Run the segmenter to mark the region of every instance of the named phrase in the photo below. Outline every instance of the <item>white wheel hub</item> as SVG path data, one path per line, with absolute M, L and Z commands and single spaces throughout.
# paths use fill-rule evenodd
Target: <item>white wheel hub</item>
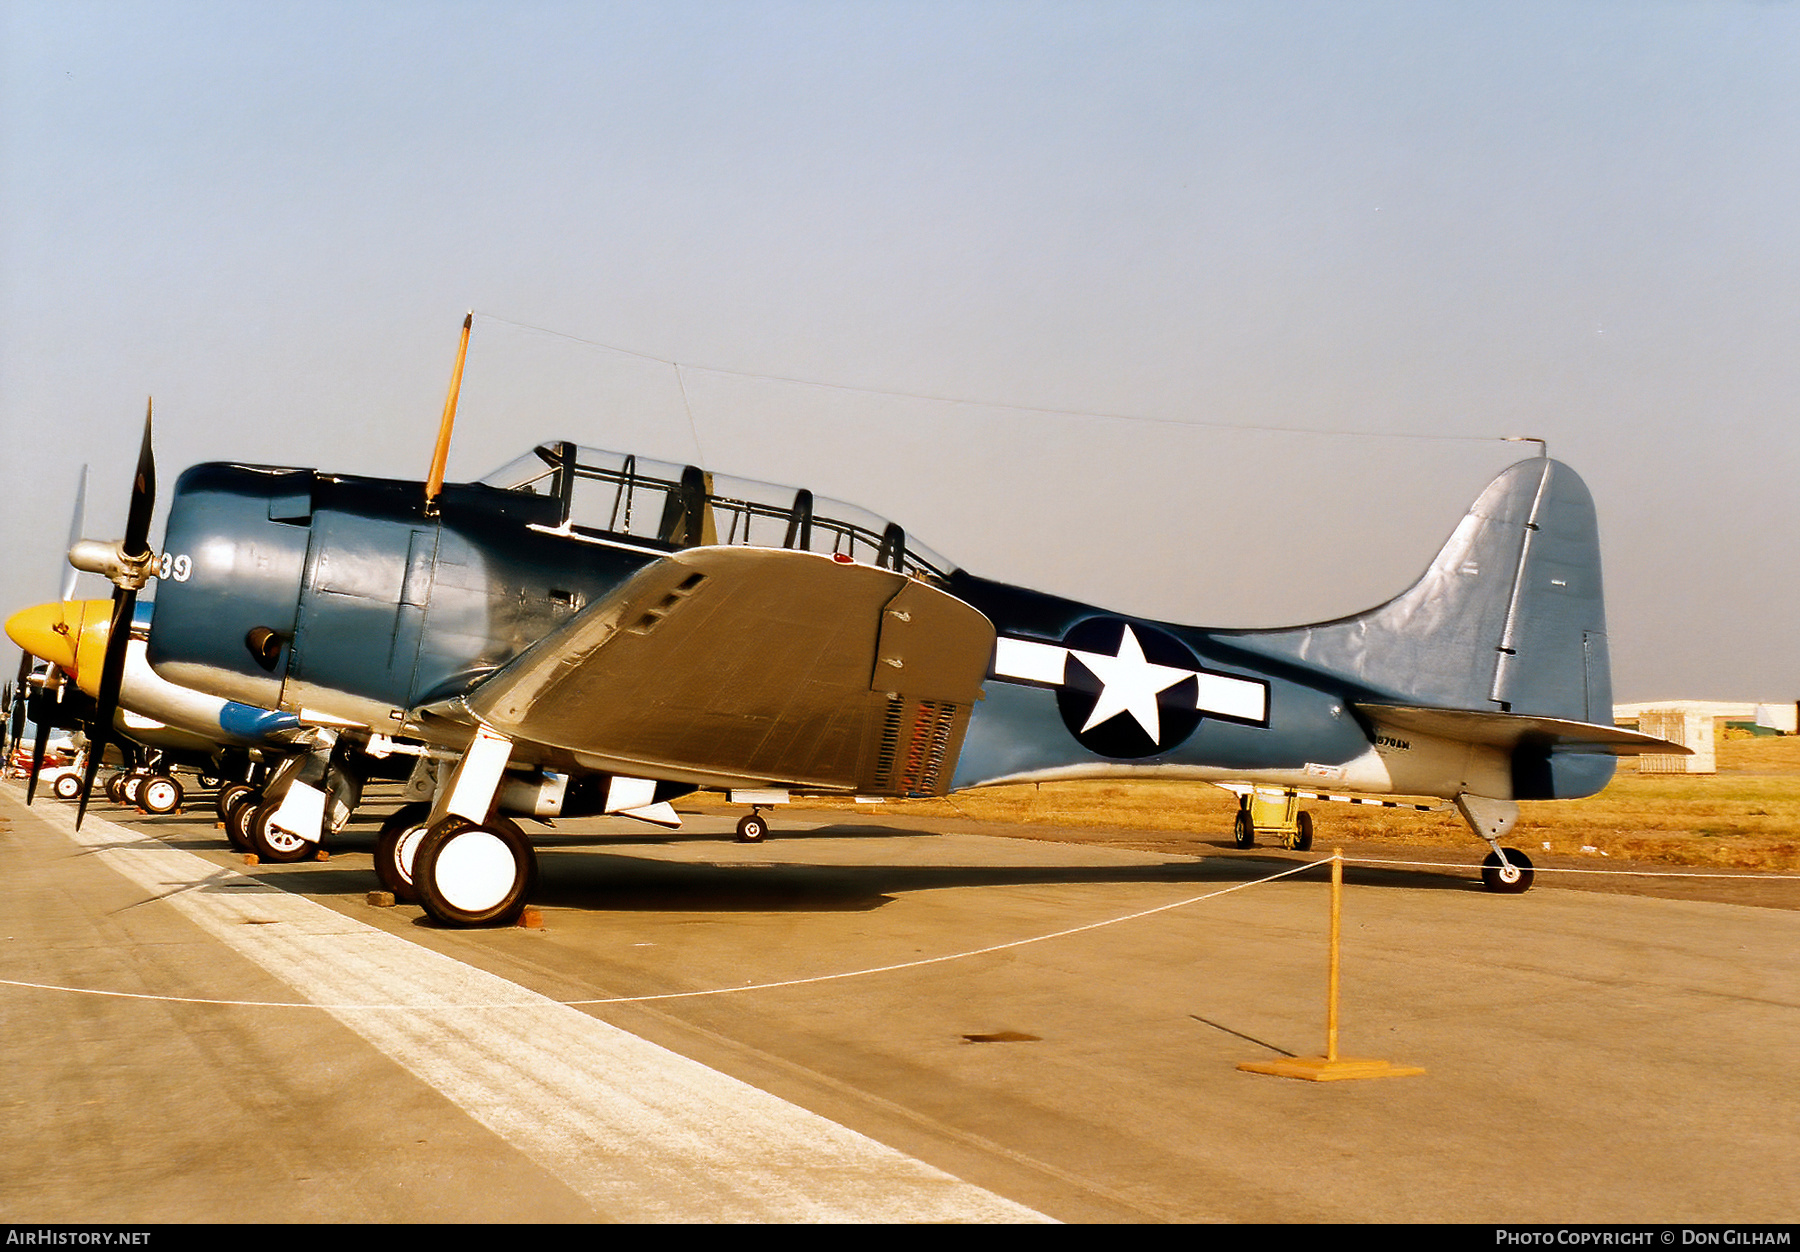
M 264 835 L 270 847 L 284 853 L 291 852 L 303 846 L 307 842 L 299 836 L 270 822 L 266 825 Z
M 498 906 L 513 889 L 519 871 L 512 850 L 504 840 L 485 830 L 477 828 L 459 833 L 446 842 L 436 858 L 435 878 L 438 891 L 451 906 L 471 914 L 480 913 Z
M 405 882 L 412 883 L 414 875 L 414 863 L 418 848 L 426 832 L 426 826 L 418 825 L 405 830 L 396 841 L 393 854 L 394 868 Z

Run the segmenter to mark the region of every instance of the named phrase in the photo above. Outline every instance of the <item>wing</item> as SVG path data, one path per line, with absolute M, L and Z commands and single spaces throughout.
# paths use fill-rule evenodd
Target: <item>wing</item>
M 712 786 L 768 786 L 892 795 L 940 794 L 945 790 L 993 649 L 995 629 L 983 614 L 936 587 L 889 570 L 802 551 L 705 546 L 676 553 L 641 571 L 604 600 L 597 600 L 460 699 L 469 714 L 522 747 L 539 745 L 539 758 L 591 769 Z

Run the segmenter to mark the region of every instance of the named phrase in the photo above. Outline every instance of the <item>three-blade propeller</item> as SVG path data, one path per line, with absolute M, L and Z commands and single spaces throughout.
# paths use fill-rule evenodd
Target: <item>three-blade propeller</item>
M 155 474 L 152 447 L 152 406 L 147 404 L 143 437 L 133 485 L 125 537 L 114 551 L 116 559 L 93 571 L 106 574 L 114 583 L 110 629 L 97 698 L 97 713 L 89 735 L 90 740 L 77 817 L 77 828 L 84 818 L 89 795 L 106 746 L 112 735 L 113 721 L 117 710 L 138 591 L 150 577 L 153 554 L 146 541 L 155 504 Z M 78 552 L 89 545 L 85 542 L 72 546 L 71 563 L 75 563 Z M 41 760 L 41 753 L 34 761 L 33 777 Z M 81 563 L 76 568 L 93 569 L 91 564 Z M 40 723 L 40 743 L 46 733 Z

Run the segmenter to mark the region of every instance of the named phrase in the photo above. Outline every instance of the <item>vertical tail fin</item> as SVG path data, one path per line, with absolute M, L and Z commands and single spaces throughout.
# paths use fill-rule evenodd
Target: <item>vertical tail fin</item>
M 1394 600 L 1353 617 L 1285 630 L 1246 632 L 1240 642 L 1255 651 L 1340 675 L 1362 684 L 1374 698 L 1439 707 L 1514 713 L 1611 724 L 1611 694 L 1597 527 L 1592 497 L 1577 473 L 1559 462 L 1539 457 L 1509 466 L 1481 494 L 1419 582 Z

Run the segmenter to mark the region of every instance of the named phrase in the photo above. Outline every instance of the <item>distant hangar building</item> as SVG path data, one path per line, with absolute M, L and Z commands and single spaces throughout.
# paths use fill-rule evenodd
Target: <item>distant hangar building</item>
M 1721 730 L 1735 725 L 1755 731 L 1793 735 L 1800 731 L 1800 703 L 1746 703 L 1689 700 L 1683 701 L 1659 701 L 1614 705 L 1615 724 L 1637 725 L 1638 730 L 1691 748 L 1693 756 L 1666 756 L 1648 755 L 1638 758 L 1638 772 L 1705 774 L 1716 773 L 1715 742 Z

